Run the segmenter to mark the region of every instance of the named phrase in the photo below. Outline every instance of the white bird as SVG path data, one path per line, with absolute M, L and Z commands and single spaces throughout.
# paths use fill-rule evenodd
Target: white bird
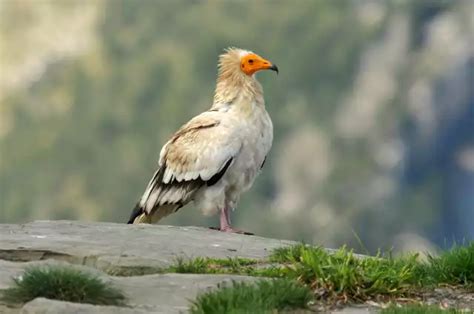
M 243 233 L 243 231 L 231 227 L 229 211 L 235 208 L 242 192 L 250 188 L 263 165 L 272 145 L 273 135 L 273 128 L 271 119 L 265 108 L 262 85 L 254 78 L 257 71 L 267 69 L 278 72 L 277 66 L 253 52 L 235 48 L 229 48 L 219 58 L 219 66 L 217 82 L 213 103 L 210 109 L 196 116 L 180 128 L 161 149 L 158 166 L 143 195 L 132 212 L 128 223 L 154 223 L 192 201 L 205 213 L 216 213 L 220 211 L 220 231 Z

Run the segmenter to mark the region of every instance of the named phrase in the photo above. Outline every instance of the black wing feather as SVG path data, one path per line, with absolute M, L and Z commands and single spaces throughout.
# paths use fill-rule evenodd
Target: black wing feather
M 234 158 L 230 158 L 219 172 L 214 175 L 208 180 L 204 181 L 199 177 L 193 180 L 183 181 L 178 182 L 175 178 L 168 183 L 163 183 L 163 179 L 166 169 L 166 165 L 164 165 L 158 169 L 158 170 L 154 175 L 150 183 L 152 187 L 150 195 L 158 189 L 161 189 L 160 194 L 163 195 L 168 192 L 172 189 L 180 189 L 185 190 L 188 192 L 195 191 L 201 187 L 205 184 L 208 186 L 216 185 L 223 176 L 231 164 Z M 132 211 L 129 219 L 128 224 L 132 224 L 136 218 L 145 212 L 144 208 L 140 206 L 140 202 L 138 202 Z M 183 206 L 191 199 L 192 195 L 190 195 L 189 199 L 184 202 L 180 201 L 175 204 L 180 205 L 176 210 Z M 152 210 L 152 212 L 161 205 L 165 205 L 157 202 Z

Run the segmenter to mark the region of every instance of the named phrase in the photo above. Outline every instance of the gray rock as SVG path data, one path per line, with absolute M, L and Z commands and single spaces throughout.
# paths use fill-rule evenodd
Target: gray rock
M 229 284 L 233 281 L 247 281 L 251 282 L 259 279 L 258 278 L 245 276 L 231 275 L 209 275 L 187 274 L 161 274 L 157 275 L 150 275 L 131 277 L 116 277 L 112 279 L 113 284 L 124 292 L 128 299 L 128 304 L 133 306 L 140 305 L 163 306 L 165 305 L 170 308 L 168 314 L 173 309 L 172 313 L 185 312 L 198 294 L 203 293 L 217 287 L 218 284 Z
M 200 293 L 216 287 L 220 283 L 233 281 L 255 281 L 254 277 L 223 275 L 167 274 L 160 274 L 129 277 L 116 277 L 108 275 L 100 270 L 120 269 L 135 269 L 156 270 L 174 263 L 177 257 L 191 258 L 201 256 L 220 258 L 232 257 L 265 258 L 274 248 L 295 243 L 288 241 L 283 241 L 251 236 L 231 234 L 195 227 L 181 227 L 115 224 L 109 223 L 87 223 L 63 221 L 40 221 L 23 225 L 0 225 L 0 289 L 5 289 L 12 284 L 12 278 L 20 275 L 27 267 L 42 265 L 69 265 L 95 274 L 122 290 L 127 297 L 128 308 L 71 303 L 39 298 L 24 305 L 21 309 L 21 313 L 173 313 L 186 312 L 192 300 Z M 0 309 L 18 313 L 18 309 L 3 307 Z
M 143 309 L 126 307 L 106 306 L 98 306 L 87 304 L 82 304 L 67 302 L 46 299 L 44 298 L 38 298 L 29 302 L 22 307 L 20 314 L 62 314 L 66 313 L 77 314 L 95 314 L 93 313 L 102 314 L 136 314 L 153 313 L 151 309 Z M 166 308 L 160 313 L 166 313 Z
M 32 314 L 49 313 L 109 313 L 113 314 L 132 313 L 182 313 L 187 311 L 198 294 L 217 287 L 221 283 L 228 283 L 232 281 L 249 281 L 262 280 L 254 277 L 229 275 L 177 274 L 158 274 L 122 277 L 113 276 L 109 274 L 134 274 L 155 273 L 175 262 L 177 257 L 191 258 L 200 256 L 217 258 L 240 257 L 262 259 L 267 257 L 273 249 L 296 243 L 291 241 L 285 241 L 245 235 L 229 234 L 197 227 L 176 227 L 157 225 L 133 225 L 106 223 L 59 221 L 40 221 L 22 225 L 14 225 L 0 224 L 0 290 L 9 287 L 12 283 L 12 278 L 20 275 L 28 267 L 36 265 L 66 265 L 94 273 L 123 291 L 127 298 L 127 307 L 99 306 L 58 301 L 39 298 L 27 303 L 21 308 L 10 308 L 0 303 L 0 312 Z
M 205 256 L 219 258 L 233 257 L 262 258 L 266 257 L 273 248 L 293 244 L 294 242 L 245 235 L 229 234 L 207 229 L 194 227 L 179 227 L 156 225 L 128 225 L 124 224 L 62 221 L 39 221 L 22 225 L 14 225 L 0 224 L 0 259 L 14 261 L 30 261 L 51 259 L 66 261 L 70 263 L 92 266 L 99 269 L 107 269 L 111 267 L 142 267 L 146 268 L 163 267 L 174 263 L 176 257 L 190 257 Z
M 28 303 L 23 306 L 21 313 L 116 313 L 178 313 L 187 311 L 193 299 L 199 294 L 214 288 L 219 284 L 228 284 L 232 281 L 254 281 L 259 279 L 252 277 L 234 275 L 162 274 L 129 277 L 118 277 L 110 276 L 87 266 L 69 265 L 84 271 L 93 272 L 104 280 L 109 282 L 120 290 L 126 295 L 128 308 L 121 308 L 110 306 L 97 306 L 50 300 L 39 298 Z M 11 278 L 21 275 L 24 269 L 31 266 L 64 265 L 68 263 L 48 260 L 22 263 L 0 261 L 1 276 L 0 281 L 0 289 L 5 289 L 11 285 Z M 7 312 L 5 307 L 2 311 Z M 9 309 L 10 312 L 16 309 Z
M 332 314 L 367 314 L 376 313 L 378 312 L 374 309 L 366 307 L 350 307 L 342 309 L 333 311 L 332 310 Z
M 20 310 L 19 308 L 14 308 L 6 306 L 7 305 L 0 304 L 0 313 L 3 314 L 17 314 L 21 311 Z
M 107 306 L 99 306 L 87 304 L 82 304 L 38 298 L 24 305 L 19 313 L 23 314 L 84 313 L 108 313 L 112 314 L 131 313 L 137 314 L 146 313 L 183 313 L 187 312 L 193 299 L 199 294 L 217 287 L 218 284 L 227 284 L 233 281 L 253 281 L 257 278 L 242 276 L 208 275 L 180 274 L 163 274 L 161 275 L 150 275 L 134 277 L 108 278 L 114 285 L 123 291 L 127 298 L 127 307 Z

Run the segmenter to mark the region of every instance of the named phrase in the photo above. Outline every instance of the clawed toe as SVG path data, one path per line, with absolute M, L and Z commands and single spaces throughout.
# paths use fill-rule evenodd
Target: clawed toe
M 224 232 L 230 233 L 234 233 L 248 235 L 254 235 L 253 233 L 241 230 L 236 228 L 228 227 L 227 228 L 219 229 L 219 231 Z
M 245 231 L 235 228 L 229 227 L 225 228 L 213 227 L 209 227 L 209 229 L 218 231 L 223 232 L 232 233 L 248 235 L 254 235 L 254 233 Z

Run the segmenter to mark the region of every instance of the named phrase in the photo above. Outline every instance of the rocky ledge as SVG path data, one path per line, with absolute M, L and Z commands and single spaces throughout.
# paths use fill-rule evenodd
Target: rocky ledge
M 22 225 L 12 224 L 0 224 L 0 291 L 12 286 L 12 279 L 22 274 L 25 269 L 33 265 L 67 265 L 94 273 L 105 281 L 120 289 L 126 296 L 126 306 L 99 306 L 66 302 L 37 298 L 20 307 L 10 307 L 0 302 L 0 313 L 62 313 L 185 313 L 197 295 L 207 290 L 216 288 L 218 284 L 233 281 L 255 281 L 256 277 L 233 275 L 162 273 L 169 265 L 176 265 L 177 259 L 189 259 L 198 257 L 221 258 L 235 257 L 259 259 L 266 259 L 275 248 L 291 245 L 297 242 L 234 234 L 228 234 L 204 228 L 154 225 L 136 225 L 67 221 L 38 221 Z M 462 308 L 472 308 L 474 294 L 441 287 L 419 297 L 431 304 L 462 305 Z M 368 303 L 355 307 L 347 307 L 332 313 L 363 313 L 376 312 L 376 308 Z
M 200 292 L 216 287 L 218 283 L 235 280 L 256 280 L 252 277 L 228 275 L 166 274 L 153 274 L 137 276 L 110 276 L 109 273 L 148 273 L 175 263 L 177 258 L 211 257 L 215 258 L 238 257 L 263 259 L 275 248 L 292 244 L 295 242 L 270 239 L 254 236 L 227 234 L 203 228 L 153 225 L 128 225 L 124 224 L 60 221 L 38 221 L 22 225 L 10 224 L 0 224 L 0 290 L 10 286 L 13 277 L 20 275 L 26 267 L 33 265 L 66 263 L 95 272 L 105 280 L 111 282 L 125 293 L 129 307 L 97 306 L 56 301 L 39 298 L 27 303 L 21 308 L 9 308 L 4 304 L 0 304 L 0 312 L 24 313 L 185 313 L 192 301 Z

